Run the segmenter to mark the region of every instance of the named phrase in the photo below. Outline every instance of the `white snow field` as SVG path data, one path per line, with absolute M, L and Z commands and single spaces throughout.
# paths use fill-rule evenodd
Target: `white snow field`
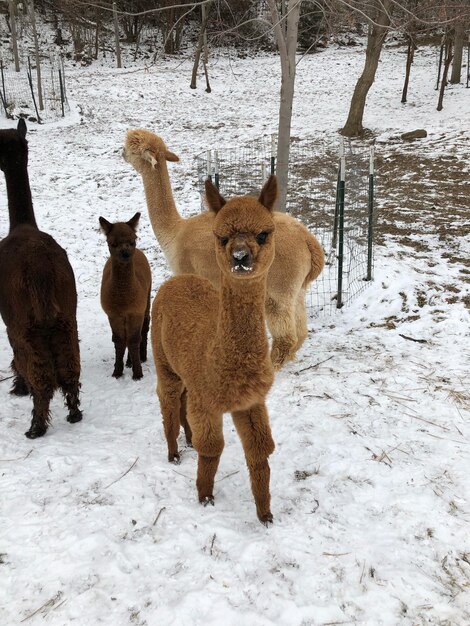
M 386 153 L 399 133 L 425 127 L 429 136 L 406 147 L 418 168 L 423 156 L 437 163 L 453 156 L 464 170 L 458 189 L 463 202 L 456 215 L 454 199 L 429 186 L 436 213 L 461 233 L 448 238 L 429 221 L 415 233 L 420 213 L 408 210 L 409 239 L 426 243 L 423 253 L 386 231 L 376 249 L 375 282 L 341 313 L 310 320 L 310 335 L 295 361 L 280 371 L 267 400 L 276 448 L 270 460 L 273 524 L 268 530 L 257 521 L 242 449 L 229 415 L 225 419 L 225 448 L 217 476 L 215 507 L 200 507 L 195 488 L 196 453 L 182 442 L 182 463 L 168 464 L 152 358 L 144 365 L 144 379 L 135 383 L 127 370 L 120 381 L 111 377 L 114 356 L 109 324 L 99 304 L 99 286 L 107 249 L 97 218 L 128 219 L 140 209 L 139 245 L 152 263 L 154 291 L 170 273 L 149 223 L 141 179 L 120 156 L 127 128 L 144 127 L 159 133 L 182 161 L 169 167 L 178 208 L 186 215 L 200 210 L 193 157 L 205 149 L 238 145 L 276 131 L 279 99 L 279 63 L 275 54 L 243 59 L 223 54 L 210 63 L 212 94 L 205 93 L 201 76 L 197 90 L 189 90 L 191 59 L 164 60 L 153 66 L 67 68 L 67 83 L 72 112 L 63 122 L 28 126 L 33 201 L 39 225 L 66 248 L 75 271 L 79 296 L 78 320 L 81 345 L 83 422 L 68 425 L 59 393 L 52 402 L 52 425 L 45 437 L 30 442 L 24 435 L 30 421 L 31 399 L 9 396 L 10 379 L 0 381 L 0 624 L 187 626 L 325 626 L 334 624 L 463 626 L 470 624 L 469 379 L 469 269 L 470 91 L 462 84 L 447 88 L 443 112 L 436 112 L 435 50 L 418 50 L 412 71 L 408 105 L 400 104 L 405 57 L 403 48 L 386 48 L 367 104 L 364 122 L 377 136 L 377 157 Z M 298 67 L 292 134 L 321 139 L 334 146 L 348 110 L 350 94 L 364 62 L 364 48 L 331 48 L 302 60 Z M 0 380 L 10 376 L 11 353 L 3 323 L 0 328 Z M 394 181 L 377 196 L 379 224 L 395 200 Z M 6 188 L 0 177 L 0 237 L 8 232 Z M 15 124 L 2 117 L 2 128 Z M 410 201 L 418 202 L 410 185 Z

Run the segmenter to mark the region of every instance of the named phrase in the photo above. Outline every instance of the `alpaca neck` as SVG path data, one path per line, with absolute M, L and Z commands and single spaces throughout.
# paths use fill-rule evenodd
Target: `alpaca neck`
M 31 192 L 26 162 L 24 165 L 6 170 L 5 175 L 7 191 L 10 225 L 10 233 L 17 225 L 28 224 L 37 228 L 37 225 L 33 209 Z
M 176 233 L 177 226 L 184 221 L 179 214 L 176 207 L 173 195 L 166 161 L 163 160 L 163 163 L 159 163 L 155 169 L 148 167 L 142 174 L 149 216 L 153 230 L 165 254 L 167 254 Z
M 133 258 L 130 262 L 124 263 L 116 260 L 112 257 L 111 268 L 112 284 L 122 293 L 133 285 L 135 278 L 135 268 Z
M 266 276 L 259 279 L 241 280 L 231 280 L 222 275 L 219 305 L 219 315 L 216 334 L 214 338 L 215 349 L 220 351 L 219 357 L 232 368 L 238 367 L 241 375 L 244 371 L 249 375 L 252 368 L 258 369 L 259 365 L 268 355 L 268 340 L 266 331 L 265 316 Z

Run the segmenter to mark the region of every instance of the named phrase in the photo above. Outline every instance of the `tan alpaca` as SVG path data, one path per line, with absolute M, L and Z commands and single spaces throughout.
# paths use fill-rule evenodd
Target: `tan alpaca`
M 210 210 L 185 220 L 180 216 L 174 202 L 166 161 L 179 161 L 178 157 L 168 149 L 161 138 L 146 130 L 128 130 L 123 153 L 124 158 L 142 175 L 150 220 L 154 231 L 172 270 L 175 274 L 192 273 L 206 277 L 216 287 L 220 287 L 220 275 L 212 245 L 214 214 Z M 305 303 L 305 293 L 308 286 L 320 273 L 324 264 L 324 255 L 320 244 L 299 221 L 284 213 L 274 212 L 274 220 L 276 225 L 275 244 L 276 254 L 268 277 L 266 307 L 267 322 L 273 338 L 271 357 L 275 368 L 280 369 L 286 361 L 293 359 L 307 336 L 307 325 Z
M 214 215 L 212 241 L 219 273 L 220 290 L 216 290 L 208 279 L 194 275 L 175 276 L 162 285 L 152 305 L 152 344 L 158 379 L 157 392 L 159 397 L 170 461 L 179 461 L 177 440 L 182 422 L 198 454 L 197 485 L 199 500 L 203 504 L 214 503 L 214 479 L 224 445 L 223 432 L 223 412 L 230 412 L 243 445 L 259 520 L 267 525 L 271 521 L 268 458 L 274 449 L 265 399 L 273 381 L 274 370 L 270 357 L 265 321 L 265 300 L 267 275 L 274 258 L 274 222 L 272 209 L 277 193 L 277 179 L 272 175 L 265 185 L 258 200 L 252 196 L 236 197 L 226 202 L 210 182 L 206 181 L 206 195 L 209 207 Z
M 99 222 L 106 236 L 109 249 L 111 255 L 104 266 L 101 288 L 101 305 L 108 316 L 112 332 L 112 337 L 115 347 L 115 364 L 112 376 L 118 378 L 123 375 L 125 350 L 128 349 L 128 365 L 132 365 L 133 379 L 137 380 L 143 377 L 141 362 L 145 362 L 147 357 L 147 337 L 149 329 L 150 313 L 151 269 L 143 252 L 136 248 L 136 228 L 141 214 L 137 213 L 127 222 L 111 223 L 101 216 Z

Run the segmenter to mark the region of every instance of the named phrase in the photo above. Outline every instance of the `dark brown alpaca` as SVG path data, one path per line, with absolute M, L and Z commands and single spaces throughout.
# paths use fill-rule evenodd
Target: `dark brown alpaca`
M 141 362 L 145 362 L 147 357 L 147 337 L 149 329 L 150 315 L 151 272 L 149 264 L 143 252 L 136 248 L 136 229 L 141 214 L 137 213 L 127 222 L 119 222 L 112 224 L 103 217 L 99 218 L 100 224 L 106 236 L 111 257 L 106 262 L 103 272 L 101 290 L 101 305 L 108 316 L 112 332 L 112 337 L 115 347 L 115 364 L 112 376 L 118 378 L 123 375 L 125 350 L 128 349 L 128 365 L 132 365 L 133 379 L 137 380 L 143 377 Z
M 270 176 L 258 199 L 247 196 L 234 198 L 226 202 L 210 182 L 206 181 L 206 196 L 209 208 L 215 215 L 213 225 L 215 254 L 220 273 L 220 292 L 214 288 L 209 280 L 195 275 L 175 276 L 162 285 L 154 301 L 152 309 L 152 344 L 158 379 L 157 393 L 159 397 L 170 461 L 179 461 L 177 440 L 181 422 L 198 453 L 197 487 L 200 503 L 214 504 L 214 479 L 224 445 L 223 432 L 223 413 L 230 412 L 243 445 L 259 520 L 266 525 L 271 522 L 269 479 L 270 473 L 268 458 L 274 447 L 265 400 L 273 381 L 274 371 L 269 351 L 265 317 L 266 282 L 274 256 L 274 236 L 275 224 L 272 211 L 277 193 L 276 177 Z
M 73 271 L 68 260 L 66 253 L 51 236 L 39 230 L 35 221 L 27 168 L 28 156 L 25 121 L 21 119 L 16 130 L 0 130 L 0 167 L 5 175 L 7 189 L 10 223 L 9 235 L 0 242 L 0 312 L 6 326 L 9 340 L 13 350 L 12 370 L 16 374 L 11 392 L 17 395 L 31 394 L 33 399 L 32 423 L 25 435 L 30 438 L 40 437 L 46 433 L 50 420 L 49 405 L 55 390 L 59 387 L 64 394 L 69 412 L 66 420 L 72 423 L 80 421 L 83 417 L 79 407 L 79 387 L 80 363 L 76 316 L 77 295 Z

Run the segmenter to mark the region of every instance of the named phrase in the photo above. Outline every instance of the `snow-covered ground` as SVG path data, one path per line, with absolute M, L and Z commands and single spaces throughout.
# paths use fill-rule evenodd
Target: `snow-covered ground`
M 83 422 L 70 426 L 59 394 L 52 403 L 53 424 L 44 438 L 32 441 L 23 437 L 30 420 L 31 400 L 9 396 L 10 379 L 0 382 L 0 624 L 195 626 L 199 625 L 320 626 L 332 624 L 465 626 L 470 623 L 469 368 L 468 262 L 470 91 L 459 85 L 448 88 L 442 113 L 436 112 L 435 51 L 419 50 L 412 71 L 408 105 L 399 104 L 405 60 L 403 49 L 385 49 L 366 110 L 365 125 L 377 134 L 378 153 L 390 150 L 389 141 L 404 131 L 426 127 L 430 136 L 408 148 L 418 164 L 423 151 L 435 161 L 454 154 L 465 170 L 461 184 L 468 217 L 461 222 L 461 235 L 449 242 L 428 222 L 423 255 L 386 231 L 376 251 L 375 283 L 350 306 L 334 316 L 311 320 L 311 332 L 297 359 L 278 374 L 268 401 L 276 450 L 271 458 L 273 527 L 266 529 L 257 521 L 242 450 L 229 415 L 225 423 L 226 444 L 217 476 L 215 508 L 198 505 L 195 485 L 196 453 L 184 445 L 181 466 L 168 465 L 151 358 L 140 381 L 112 378 L 113 349 L 108 321 L 99 304 L 100 276 L 108 252 L 97 218 L 128 219 L 138 210 L 143 211 L 138 242 L 152 263 L 154 290 L 170 274 L 147 218 L 141 179 L 120 156 L 126 129 L 143 126 L 161 134 L 182 163 L 170 166 L 177 206 L 186 216 L 199 209 L 193 156 L 209 148 L 237 145 L 277 130 L 279 66 L 276 56 L 216 58 L 211 65 L 212 94 L 205 93 L 202 76 L 197 90 L 189 90 L 191 61 L 167 60 L 145 69 L 68 68 L 68 92 L 74 113 L 60 124 L 29 125 L 30 173 L 37 222 L 66 248 L 75 271 L 79 294 L 78 322 L 81 342 Z M 350 95 L 363 63 L 363 48 L 331 49 L 304 59 L 299 65 L 292 134 L 337 143 L 336 132 L 346 119 Z M 9 376 L 10 350 L 3 327 L 0 331 L 0 379 Z M 436 211 L 453 224 L 453 200 L 436 194 Z M 4 179 L 0 183 L 0 237 L 8 231 Z M 377 200 L 379 208 L 390 208 L 394 182 Z M 418 238 L 409 209 L 409 239 Z M 13 124 L 2 118 L 2 128 Z

